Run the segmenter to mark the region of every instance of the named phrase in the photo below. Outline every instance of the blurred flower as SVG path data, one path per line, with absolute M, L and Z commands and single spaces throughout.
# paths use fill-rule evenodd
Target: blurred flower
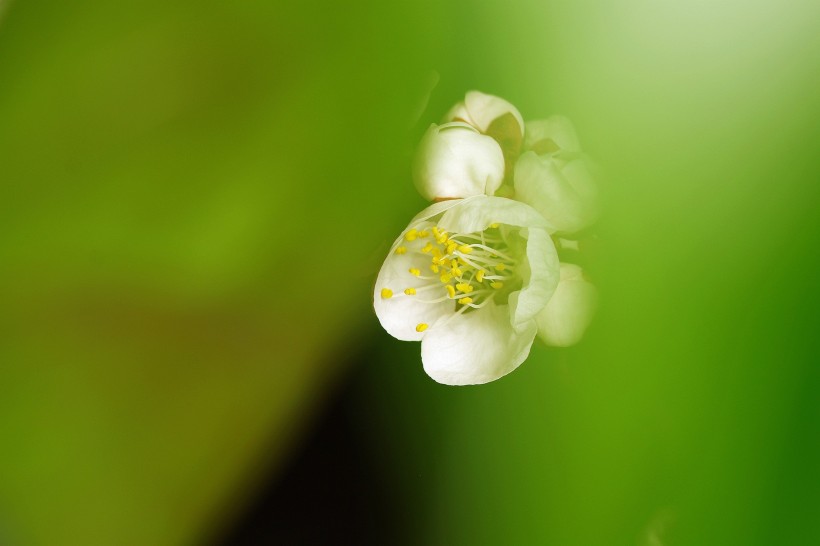
M 536 318 L 539 338 L 549 345 L 566 347 L 573 345 L 581 339 L 594 314 L 597 302 L 597 288 L 584 278 L 582 269 L 575 264 L 561 263 L 560 268 L 560 280 L 556 289 L 548 303 L 539 313 Z
M 559 281 L 559 261 L 544 219 L 528 205 L 500 197 L 477 196 L 433 204 L 414 218 L 393 245 L 379 273 L 374 293 L 374 307 L 380 322 L 387 332 L 401 340 L 422 342 L 422 360 L 425 371 L 437 382 L 452 385 L 482 384 L 497 379 L 515 369 L 527 357 L 537 331 L 536 318 L 551 298 Z
M 473 127 L 463 122 L 453 122 L 438 126 L 432 124 L 425 134 L 419 146 L 413 165 L 413 176 L 416 187 L 424 198 L 431 201 L 452 198 L 460 198 L 478 195 L 493 195 L 503 181 L 505 164 L 501 148 L 494 139 L 481 133 Z
M 581 151 L 575 131 L 570 121 L 562 115 L 526 123 L 525 152 L 519 157 L 515 166 L 514 179 L 515 198 L 534 207 L 561 233 L 571 233 L 579 231 L 594 222 L 598 213 L 598 196 L 597 187 L 590 170 L 590 161 Z

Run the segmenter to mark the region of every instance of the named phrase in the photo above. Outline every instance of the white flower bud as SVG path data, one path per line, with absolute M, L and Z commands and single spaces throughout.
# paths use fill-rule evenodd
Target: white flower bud
M 493 195 L 503 181 L 505 164 L 501 148 L 493 138 L 482 134 L 472 126 L 461 122 L 455 122 L 437 126 L 432 124 L 420 142 L 413 164 L 413 178 L 417 189 L 425 199 L 431 200 L 450 198 L 462 198 L 477 195 Z
M 578 231 L 591 224 L 597 218 L 597 187 L 590 172 L 587 159 L 582 154 L 567 161 L 547 155 L 540 156 L 531 151 L 522 154 L 516 163 L 514 177 L 515 198 L 535 208 L 554 228 L 556 232 L 571 233 Z
M 465 100 L 455 105 L 445 116 L 445 121 L 462 121 L 470 124 L 483 133 L 487 133 L 493 121 L 507 114 L 511 114 L 518 123 L 518 128 L 522 136 L 524 131 L 524 121 L 519 111 L 510 103 L 502 98 L 476 91 L 470 91 L 465 95 Z
M 573 345 L 581 339 L 591 321 L 595 311 L 598 296 L 596 287 L 585 279 L 581 268 L 573 264 L 561 263 L 560 268 L 560 280 L 556 289 L 546 306 L 536 317 L 538 328 L 538 336 L 548 345 L 565 347 Z
M 526 122 L 524 142 L 524 150 L 533 151 L 540 155 L 559 151 L 580 152 L 581 148 L 572 122 L 564 116 L 555 115 L 545 119 Z

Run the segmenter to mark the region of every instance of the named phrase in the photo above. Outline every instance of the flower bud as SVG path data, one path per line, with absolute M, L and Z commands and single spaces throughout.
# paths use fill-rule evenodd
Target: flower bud
M 550 156 L 540 156 L 531 151 L 521 155 L 516 164 L 514 175 L 514 186 L 516 199 L 532 206 L 552 225 L 557 232 L 570 233 L 578 231 L 591 224 L 597 217 L 597 187 L 590 171 L 587 157 L 580 155 L 566 160 Z
M 560 280 L 556 289 L 546 306 L 536 317 L 538 328 L 538 336 L 548 345 L 565 347 L 573 345 L 581 339 L 591 321 L 595 311 L 598 296 L 596 287 L 584 278 L 582 270 L 578 265 L 563 263 L 560 266 Z
M 562 151 L 575 152 L 582 151 L 572 122 L 567 117 L 556 115 L 546 119 L 526 122 L 524 142 L 524 150 L 533 151 L 540 155 Z
M 420 142 L 413 164 L 413 177 L 416 187 L 424 198 L 432 201 L 450 198 L 462 198 L 477 195 L 493 195 L 503 181 L 505 164 L 501 148 L 493 138 L 482 134 L 475 128 L 463 122 L 454 122 L 437 126 L 432 124 Z
M 520 135 L 524 134 L 524 121 L 519 111 L 510 103 L 502 98 L 476 91 L 470 91 L 465 95 L 465 100 L 455 105 L 445 116 L 445 121 L 463 121 L 478 129 L 481 133 L 488 134 L 492 122 L 510 113 L 517 122 Z

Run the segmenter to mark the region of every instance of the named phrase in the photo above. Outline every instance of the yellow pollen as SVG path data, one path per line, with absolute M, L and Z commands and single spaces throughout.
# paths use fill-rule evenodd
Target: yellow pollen
M 485 274 L 485 272 L 484 270 L 480 270 L 476 273 L 475 277 L 478 282 L 483 282 L 483 278 Z
M 419 238 L 423 238 L 428 236 L 430 234 L 425 230 L 421 230 L 423 231 L 419 231 L 417 235 Z
M 432 249 L 432 253 L 434 257 L 438 258 L 442 256 L 441 250 L 437 247 L 433 247 Z
M 452 254 L 454 252 L 458 245 L 454 242 L 450 242 L 447 247 L 446 250 L 448 254 Z
M 497 281 L 490 283 L 490 285 L 493 289 L 499 289 L 503 287 L 503 283 L 498 281 Z
M 469 293 L 473 291 L 475 289 L 468 283 L 456 283 L 456 288 L 460 291 L 465 293 Z
M 419 277 L 421 273 L 419 269 L 417 268 L 410 268 L 408 272 L 417 277 Z
M 407 252 L 407 248 L 403 246 L 400 246 L 396 248 L 395 253 L 401 255 L 401 254 L 405 254 Z
M 404 293 L 407 295 L 415 295 L 416 293 L 416 289 L 414 288 L 408 288 L 404 290 Z
M 387 288 L 383 288 L 380 294 L 382 299 L 388 299 L 392 297 L 393 293 L 391 289 Z
M 447 290 L 450 298 L 455 298 L 455 290 L 453 286 L 448 284 L 446 287 Z
M 494 223 L 490 225 L 490 228 L 496 229 L 498 228 L 500 224 L 498 223 Z
M 415 328 L 417 332 L 421 332 L 425 331 L 428 327 L 428 324 L 424 323 L 418 323 Z
M 452 259 L 450 263 L 451 268 L 454 269 L 458 268 L 458 262 L 456 259 Z
M 438 228 L 436 227 L 432 227 L 431 230 L 433 235 L 436 239 L 440 237 L 440 232 Z
M 454 276 L 460 277 L 463 275 L 463 271 L 460 268 L 456 267 L 454 268 L 452 268 L 451 271 Z
M 420 250 L 425 253 L 430 253 L 433 248 L 431 243 L 429 242 Z
M 418 234 L 418 232 L 416 229 L 412 229 L 406 233 L 405 238 L 408 241 L 413 241 L 417 238 Z
M 441 282 L 446 284 L 447 283 L 452 279 L 452 275 L 446 272 L 441 274 L 440 279 Z
M 472 298 L 468 297 L 465 297 L 458 300 L 458 303 L 464 305 L 469 304 L 473 302 Z
M 438 265 L 434 263 L 435 264 L 431 264 L 430 269 L 435 273 L 439 273 L 439 267 Z
M 465 254 L 468 254 L 472 252 L 472 247 L 471 247 L 467 245 L 462 245 L 458 247 L 459 251 Z
M 497 271 L 503 271 L 506 267 L 506 265 L 502 263 L 500 263 L 494 266 Z

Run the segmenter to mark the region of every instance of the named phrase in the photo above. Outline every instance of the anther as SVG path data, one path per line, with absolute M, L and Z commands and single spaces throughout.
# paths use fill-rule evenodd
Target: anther
M 485 276 L 485 272 L 484 270 L 480 270 L 476 273 L 475 277 L 478 282 L 483 282 L 484 274 Z
M 428 242 L 427 243 L 421 250 L 422 252 L 426 253 L 430 253 L 433 248 L 432 243 Z
M 431 270 L 435 273 L 439 273 L 439 267 L 437 264 L 434 263 L 430 265 Z
M 499 281 L 497 281 L 490 283 L 490 285 L 493 289 L 499 289 L 503 287 L 503 283 Z
M 421 273 L 419 269 L 417 268 L 410 268 L 409 271 L 409 273 L 417 277 L 419 277 Z
M 383 288 L 381 291 L 381 298 L 384 299 L 388 299 L 392 297 L 393 293 L 391 289 L 387 288 Z
M 465 297 L 458 300 L 459 305 L 460 304 L 465 305 L 469 304 L 473 302 L 472 298 L 468 297 Z
M 506 267 L 507 266 L 503 263 L 500 263 L 494 266 L 497 271 L 503 271 Z
M 395 253 L 401 255 L 401 254 L 405 254 L 407 252 L 407 248 L 403 246 L 400 246 L 396 248 Z
M 424 323 L 418 323 L 415 328 L 417 332 L 421 332 L 425 331 L 428 327 L 428 324 Z
M 445 284 L 449 282 L 452 278 L 452 276 L 450 273 L 444 272 L 446 273 L 442 273 L 440 277 L 440 281 Z
M 404 293 L 409 296 L 410 295 L 415 295 L 416 293 L 416 289 L 414 288 L 408 288 L 404 290 Z
M 446 288 L 450 298 L 452 299 L 455 298 L 456 291 L 455 290 L 453 286 L 448 284 L 447 286 L 446 284 Z
M 406 233 L 405 238 L 408 241 L 413 241 L 417 238 L 418 234 L 418 232 L 416 229 L 412 229 Z
M 462 245 L 458 247 L 459 251 L 465 254 L 468 254 L 472 252 L 472 248 L 468 245 Z

